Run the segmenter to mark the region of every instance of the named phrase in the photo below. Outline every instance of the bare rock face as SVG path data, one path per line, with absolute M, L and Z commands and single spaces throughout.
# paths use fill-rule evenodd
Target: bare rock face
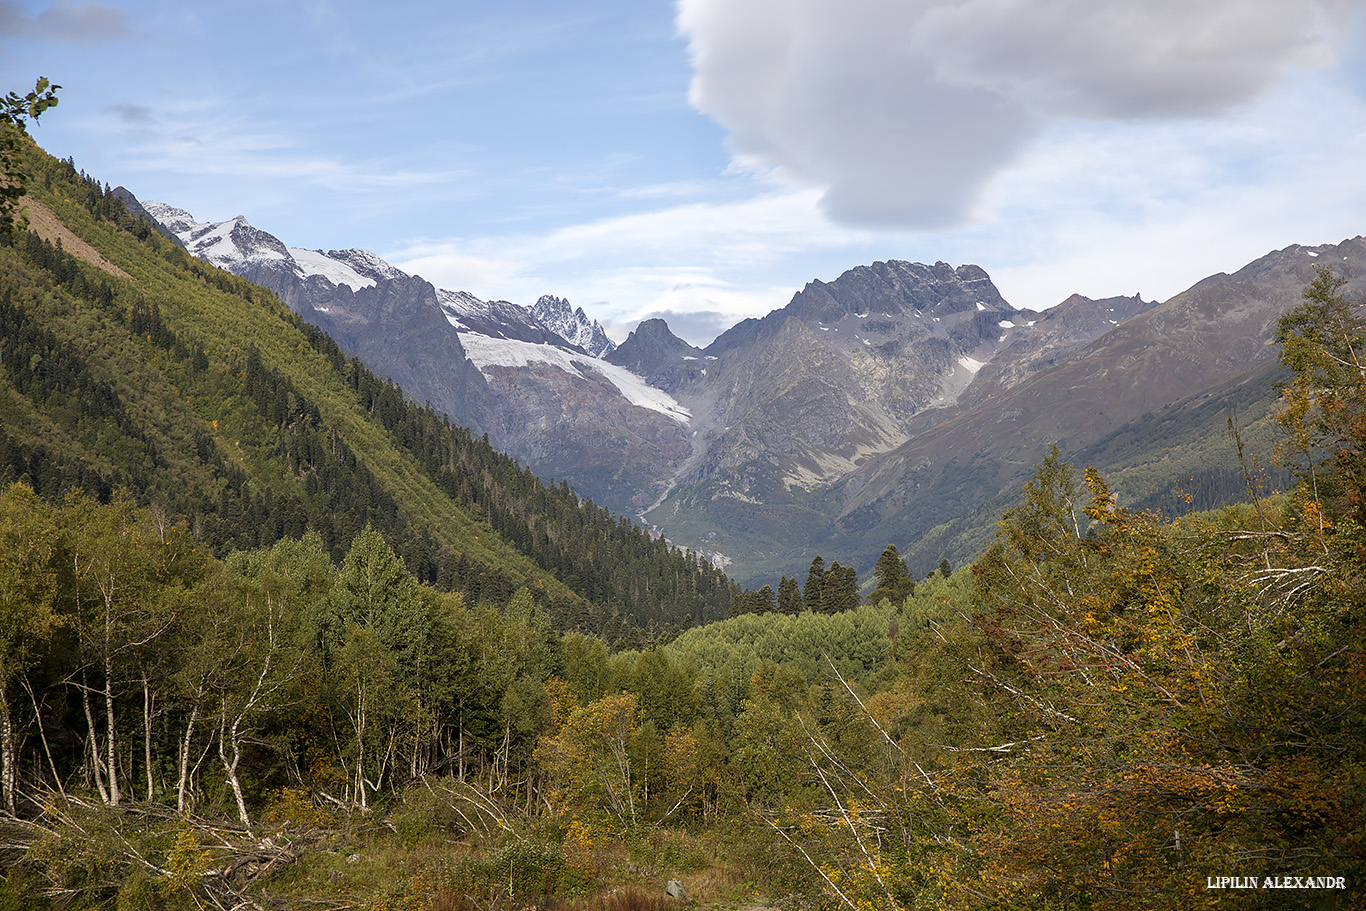
M 1144 301 L 1139 295 L 1093 300 L 1077 294 L 1062 303 L 1038 314 L 1023 315 L 1026 329 L 1032 330 L 1016 339 L 980 371 L 972 384 L 959 399 L 959 404 L 969 406 L 984 401 L 1017 385 L 1036 373 L 1062 363 L 1091 342 L 1123 323 L 1157 305 L 1157 301 Z
M 673 334 L 664 320 L 655 318 L 641 322 L 622 344 L 607 354 L 603 359 L 632 371 L 654 386 L 670 393 L 695 385 L 705 377 L 709 360 L 716 360 L 706 356 L 702 350 L 690 345 Z
M 693 453 L 687 422 L 653 409 L 632 404 L 611 380 L 594 370 L 586 356 L 574 371 L 545 362 L 531 362 L 523 366 L 489 364 L 483 370 L 499 408 L 491 436 L 543 479 L 567 479 L 578 493 L 620 513 L 633 515 L 645 509 L 662 494 L 669 479 Z
M 810 507 L 812 495 L 848 475 L 873 455 L 893 450 L 910 439 L 918 416 L 951 407 L 986 363 L 1028 330 L 1023 313 L 1005 302 L 984 271 L 977 267 L 887 262 L 849 270 L 832 283 L 812 282 L 781 310 L 737 324 L 700 353 L 685 356 L 663 343 L 624 342 L 617 356 L 633 355 L 644 373 L 648 362 L 693 413 L 697 450 L 664 502 L 648 517 L 670 535 L 673 528 L 686 528 L 713 549 L 739 546 L 751 526 L 800 546 L 828 532 L 832 517 Z M 691 373 L 679 372 L 679 364 L 700 365 Z M 643 340 L 659 337 L 656 329 Z
M 413 399 L 428 402 L 454 420 L 479 432 L 490 432 L 493 425 L 494 406 L 485 379 L 468 357 L 454 328 L 450 325 L 438 303 L 436 289 L 420 277 L 403 275 L 348 294 L 345 287 L 328 289 L 319 287 L 325 279 L 314 277 L 302 297 L 312 309 L 290 305 L 307 320 L 327 332 L 347 351 L 355 354 L 374 371 L 395 381 Z

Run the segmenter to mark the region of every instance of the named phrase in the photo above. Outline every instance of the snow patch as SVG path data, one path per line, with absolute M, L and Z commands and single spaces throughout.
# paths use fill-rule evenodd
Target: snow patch
M 459 338 L 470 360 L 482 370 L 495 366 L 526 367 L 534 363 L 546 364 L 585 380 L 590 379 L 585 373 L 594 373 L 612 383 L 631 404 L 659 412 L 683 424 L 690 423 L 691 413 L 665 392 L 649 385 L 644 379 L 626 369 L 601 360 L 543 343 L 534 343 L 508 339 L 496 339 L 474 333 L 459 333 Z
M 957 363 L 966 369 L 971 373 L 976 374 L 986 363 L 973 358 L 965 356 L 958 357 Z
M 454 292 L 443 289 L 436 289 L 436 297 L 449 322 L 458 328 L 464 328 L 458 319 L 463 316 L 487 319 L 492 316 L 492 305 L 467 292 Z
M 976 302 L 976 309 L 979 311 L 984 311 L 988 309 L 983 303 L 979 301 L 980 302 Z
M 1318 257 L 1319 253 L 1315 251 L 1306 251 L 1307 255 L 1311 257 Z
M 997 324 L 1001 328 L 1015 328 L 1016 324 L 1010 320 L 1002 320 Z
M 345 263 L 364 278 L 394 280 L 407 277 L 407 274 L 391 265 L 372 252 L 361 248 L 352 248 L 344 250 L 329 250 L 326 255 L 333 260 Z
M 354 291 L 377 285 L 375 280 L 360 275 L 354 268 L 319 251 L 296 248 L 287 248 L 296 265 L 296 270 L 301 277 L 320 276 L 336 286 L 347 285 Z

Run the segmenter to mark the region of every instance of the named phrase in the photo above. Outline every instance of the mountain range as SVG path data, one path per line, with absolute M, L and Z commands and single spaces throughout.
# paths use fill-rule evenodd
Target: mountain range
M 1275 326 L 1322 263 L 1349 278 L 1349 294 L 1366 291 L 1366 239 L 1275 251 L 1231 274 L 1216 274 L 1162 303 L 1133 295 L 1094 300 L 1076 295 L 1043 312 L 1017 308 L 1004 299 L 985 270 L 975 265 L 880 262 L 852 268 L 831 282 L 812 281 L 779 310 L 740 322 L 702 349 L 677 338 L 662 319 L 646 320 L 615 347 L 597 323 L 562 299 L 546 294 L 530 307 L 439 289 L 361 250 L 312 251 L 288 246 L 242 219 L 202 224 L 182 210 L 151 202 L 139 206 L 190 252 L 274 291 L 288 306 L 419 401 L 427 401 L 547 479 L 566 479 L 579 494 L 620 513 L 637 515 L 672 541 L 708 555 L 742 581 L 798 572 L 821 552 L 867 569 L 888 542 L 902 549 L 917 572 L 971 556 L 991 532 L 994 509 L 1055 443 L 1071 458 L 1168 408 L 1184 412 L 1275 361 Z M 1154 471 L 1152 452 L 1106 447 L 1097 460 L 1128 501 L 1169 502 L 1177 473 L 1218 501 L 1247 491 L 1221 416 Z M 1254 443 L 1267 441 L 1273 395 L 1267 387 L 1239 415 Z

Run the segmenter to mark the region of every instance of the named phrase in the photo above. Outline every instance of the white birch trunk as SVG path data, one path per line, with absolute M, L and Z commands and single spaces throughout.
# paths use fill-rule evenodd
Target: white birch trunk
M 105 684 L 104 693 L 105 703 L 107 748 L 108 802 L 109 806 L 119 806 L 121 796 L 118 780 L 116 750 L 116 726 L 113 684 L 114 674 L 112 647 L 113 615 L 113 597 L 112 588 L 106 587 L 104 592 L 105 600 L 104 662 Z
M 237 773 L 237 768 L 240 761 L 240 744 L 237 737 L 237 721 L 228 727 L 226 712 L 223 716 L 219 734 L 219 755 L 227 776 L 229 785 L 233 793 L 238 812 L 239 820 L 250 835 L 252 831 L 241 785 Z M 232 756 L 229 760 L 225 744 L 230 738 L 233 745 Z
M 187 811 L 186 800 L 187 789 L 189 782 L 189 762 L 193 736 L 200 709 L 200 695 L 197 693 L 186 727 L 184 735 L 179 744 L 177 796 L 177 808 L 179 813 L 183 814 Z
M 146 772 L 146 800 L 149 804 L 154 799 L 154 781 L 152 755 L 152 735 L 151 731 L 152 713 L 151 705 L 152 701 L 148 679 L 145 670 L 142 676 L 144 726 L 144 761 Z
M 98 741 L 98 730 L 94 719 L 89 696 L 90 690 L 85 684 L 85 675 L 83 670 L 82 675 L 82 702 L 87 723 L 89 754 L 91 769 L 91 775 L 102 802 L 109 804 L 109 793 L 105 785 Z
M 112 678 L 112 662 L 106 661 L 106 677 L 104 694 L 106 710 L 108 801 L 109 806 L 118 806 L 121 798 L 117 772 L 115 711 Z
M 0 690 L 0 788 L 5 809 L 10 815 L 14 815 L 16 810 L 16 798 L 15 794 L 17 777 L 13 726 L 9 703 L 2 690 Z

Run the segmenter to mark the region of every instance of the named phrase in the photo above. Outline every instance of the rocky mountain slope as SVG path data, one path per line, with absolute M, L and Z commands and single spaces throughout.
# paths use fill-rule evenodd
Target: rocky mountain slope
M 842 512 L 829 490 L 854 477 L 874 457 L 897 450 L 950 417 L 987 374 L 997 388 L 1013 384 L 1085 345 L 1104 330 L 1148 306 L 1135 298 L 1122 302 L 1073 299 L 1059 315 L 1017 309 L 1007 302 L 980 267 L 882 262 L 850 270 L 831 283 L 812 282 L 779 311 L 738 324 L 699 354 L 708 361 L 705 375 L 670 376 L 671 388 L 695 414 L 696 453 L 661 504 L 647 517 L 670 534 L 726 554 L 748 548 L 753 564 L 793 569 L 818 548 L 848 555 L 845 531 L 833 521 Z M 664 369 L 637 357 L 632 364 L 641 375 L 652 376 Z M 681 355 L 667 352 L 659 363 L 677 368 Z
M 1150 307 L 1004 391 L 976 400 L 970 388 L 960 405 L 928 433 L 918 433 L 899 449 L 868 461 L 829 490 L 825 506 L 836 518 L 826 540 L 852 537 L 869 546 L 882 539 L 910 542 L 966 507 L 984 501 L 981 491 L 996 491 L 1019 484 L 1050 445 L 1056 443 L 1067 453 L 1076 453 L 1150 412 L 1273 365 L 1279 350 L 1273 339 L 1279 317 L 1298 303 L 1318 264 L 1327 264 L 1349 280 L 1348 295 L 1366 297 L 1366 238 L 1312 247 L 1293 246 L 1270 253 L 1234 273 L 1214 275 L 1157 306 Z M 1237 466 L 1231 443 L 1223 450 L 1224 468 Z M 1210 429 L 1215 436 L 1225 433 L 1222 419 Z M 1121 473 L 1126 465 L 1121 460 L 1108 467 Z
M 580 493 L 618 511 L 637 511 L 657 499 L 665 481 L 691 452 L 687 429 L 688 413 L 674 399 L 631 373 L 599 358 L 614 348 L 601 325 L 561 298 L 545 295 L 530 309 L 505 301 L 484 301 L 467 292 L 439 289 L 363 250 L 322 251 L 290 247 L 240 216 L 223 223 L 200 223 L 186 211 L 156 202 L 140 203 L 125 189 L 120 197 L 145 211 L 192 254 L 274 291 L 288 306 L 419 401 L 426 401 L 477 432 L 545 478 L 569 478 Z

